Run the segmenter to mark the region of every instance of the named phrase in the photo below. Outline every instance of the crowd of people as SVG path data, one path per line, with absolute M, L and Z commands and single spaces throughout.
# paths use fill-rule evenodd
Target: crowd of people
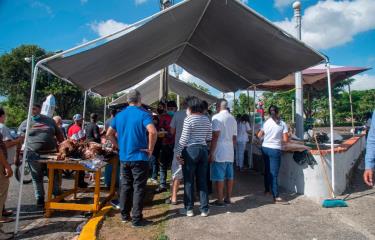
M 234 164 L 242 171 L 244 170 L 244 156 L 246 147 L 251 131 L 249 116 L 245 115 L 235 118 L 229 111 L 228 101 L 224 99 L 218 99 L 214 115 L 209 109 L 208 103 L 196 97 L 187 97 L 178 110 L 175 101 L 160 102 L 154 114 L 141 106 L 142 97 L 137 90 L 132 90 L 126 94 L 129 106 L 114 117 L 107 132 L 107 137 L 118 150 L 121 164 L 120 169 L 120 203 L 121 214 L 123 222 L 132 221 L 134 226 L 143 226 L 149 222 L 144 220 L 142 214 L 145 191 L 147 181 L 157 184 L 156 193 L 168 191 L 167 176 L 167 170 L 171 167 L 171 180 L 170 187 L 171 195 L 167 202 L 176 206 L 178 200 L 177 196 L 180 184 L 183 180 L 184 188 L 184 208 L 181 209 L 180 213 L 190 217 L 195 215 L 194 208 L 195 197 L 198 193 L 200 204 L 200 215 L 204 217 L 209 216 L 209 206 L 224 207 L 232 203 L 232 193 L 234 182 Z M 257 136 L 264 138 L 263 147 L 263 152 L 266 159 L 265 186 L 265 194 L 272 194 L 275 203 L 286 203 L 278 194 L 277 175 L 280 166 L 281 142 L 289 140 L 285 136 L 288 131 L 285 123 L 281 121 L 276 106 L 271 106 L 269 113 L 271 117 Z M 215 186 L 216 200 L 209 203 L 209 196 Z
M 82 115 L 76 113 L 73 117 L 74 123 L 67 129 L 63 128 L 61 116 L 51 118 L 41 114 L 41 106 L 37 104 L 33 105 L 26 160 L 30 168 L 37 206 L 43 207 L 45 196 L 43 181 L 47 165 L 39 161 L 41 154 L 56 152 L 59 143 L 67 139 L 74 141 L 91 141 L 105 144 L 109 143 L 114 149 L 119 151 L 120 166 L 119 171 L 119 199 L 118 206 L 121 210 L 122 221 L 126 222 L 131 221 L 134 227 L 141 227 L 149 223 L 142 214 L 147 182 L 158 184 L 155 193 L 167 192 L 170 186 L 171 195 L 167 202 L 175 206 L 178 202 L 178 191 L 182 181 L 184 185 L 183 207 L 180 213 L 190 217 L 194 216 L 194 205 L 196 194 L 198 194 L 200 203 L 200 216 L 208 217 L 210 207 L 224 207 L 232 203 L 232 193 L 234 182 L 234 166 L 243 172 L 246 145 L 252 133 L 248 115 L 234 117 L 230 112 L 227 99 L 219 99 L 215 106 L 214 115 L 209 108 L 208 103 L 194 96 L 185 98 L 179 110 L 175 101 L 160 102 L 154 113 L 141 105 L 142 98 L 138 90 L 130 90 L 127 94 L 128 106 L 120 111 L 111 110 L 111 117 L 105 122 L 104 129 L 97 127 L 98 115 L 93 112 L 90 116 L 90 122 L 84 124 Z M 273 105 L 268 108 L 269 117 L 256 135 L 262 142 L 262 152 L 265 165 L 264 178 L 265 194 L 271 196 L 275 203 L 289 204 L 281 198 L 278 189 L 278 175 L 281 163 L 282 144 L 288 141 L 288 126 L 280 119 L 278 106 Z M 12 211 L 5 209 L 9 180 L 13 173 L 11 165 L 20 163 L 19 156 L 26 131 L 27 121 L 22 122 L 18 129 L 19 136 L 13 136 L 5 125 L 6 115 L 4 109 L 0 109 L 0 238 L 8 237 L 1 229 L 1 223 L 12 221 Z M 374 142 L 375 134 L 373 117 L 369 131 L 364 180 L 368 185 L 373 186 L 373 171 L 375 159 Z M 89 185 L 85 180 L 85 171 L 79 172 L 79 188 L 85 188 Z M 59 196 L 58 174 L 55 174 L 53 194 Z M 216 200 L 209 203 L 209 196 L 215 186 Z M 171 183 L 167 184 L 167 172 L 171 168 Z

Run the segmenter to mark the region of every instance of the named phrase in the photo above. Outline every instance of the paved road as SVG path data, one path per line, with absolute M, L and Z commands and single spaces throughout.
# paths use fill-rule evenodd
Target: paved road
M 57 213 L 51 218 L 47 220 L 43 218 L 43 211 L 35 206 L 36 202 L 34 195 L 33 185 L 31 183 L 23 186 L 23 189 L 20 227 L 22 235 L 21 235 L 16 239 L 65 239 L 61 233 L 68 232 L 65 236 L 70 236 L 69 239 L 73 235 L 76 228 L 85 219 L 77 213 Z M 19 184 L 15 177 L 12 177 L 10 183 L 8 198 L 6 204 L 6 208 L 16 211 L 19 189 Z M 7 232 L 14 232 L 15 222 L 12 223 L 4 224 L 4 230 Z M 73 181 L 69 179 L 64 179 L 63 184 L 63 188 L 65 188 L 72 185 Z M 45 189 L 47 192 L 47 178 L 45 178 Z M 49 225 L 52 227 L 45 227 Z
M 289 206 L 272 204 L 270 198 L 263 195 L 262 176 L 258 174 L 238 173 L 236 180 L 234 205 L 224 208 L 216 208 L 212 207 L 210 216 L 206 218 L 198 216 L 190 218 L 175 214 L 168 222 L 166 229 L 167 236 L 172 240 L 195 239 L 214 240 L 219 239 L 224 240 L 243 239 L 266 240 L 264 239 L 300 240 L 313 239 L 320 240 L 324 239 L 359 240 L 375 239 L 374 215 L 375 211 L 375 189 L 369 189 L 365 187 L 361 179 L 362 170 L 357 170 L 353 186 L 349 189 L 347 201 L 350 207 L 344 208 L 324 209 L 318 204 L 302 196 L 284 193 L 283 196 L 292 202 Z M 199 213 L 198 208 L 195 213 Z M 176 207 L 182 208 L 182 205 Z

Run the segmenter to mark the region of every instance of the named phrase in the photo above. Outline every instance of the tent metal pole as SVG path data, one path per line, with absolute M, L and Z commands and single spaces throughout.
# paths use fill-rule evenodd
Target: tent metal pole
M 105 97 L 104 100 L 104 112 L 103 123 L 104 125 L 106 121 L 107 107 L 107 97 Z
M 84 103 L 83 110 L 83 114 L 82 119 L 83 117 L 83 121 L 82 125 L 84 129 L 85 120 L 86 110 L 87 96 L 87 91 L 85 91 L 84 96 Z
M 295 121 L 295 102 L 293 98 L 292 103 L 292 122 L 294 125 Z
M 250 95 L 249 90 L 247 90 L 247 94 L 248 104 L 248 111 L 250 117 L 251 110 L 250 97 Z
M 26 161 L 26 157 L 28 152 L 29 138 L 30 129 L 31 125 L 32 109 L 33 108 L 35 95 L 36 81 L 38 73 L 38 63 L 34 68 L 32 72 L 31 90 L 27 120 L 25 136 L 24 145 L 24 149 L 22 161 L 21 172 L 21 176 L 19 190 L 17 207 L 16 218 L 14 233 L 16 234 L 18 233 L 19 225 L 20 212 L 21 208 L 22 198 L 23 186 L 24 176 Z
M 254 101 L 253 108 L 253 115 L 251 127 L 252 127 L 250 147 L 249 162 L 248 164 L 250 169 L 251 168 L 253 167 L 253 148 L 255 132 L 255 127 L 256 109 L 256 100 L 255 102 L 256 94 L 256 88 L 254 85 L 253 92 L 253 103 Z
M 351 87 L 349 83 L 348 86 L 349 98 L 350 104 L 351 118 L 352 128 L 353 136 L 355 132 L 354 121 L 353 106 L 352 100 Z
M 180 110 L 180 95 L 177 95 L 177 100 L 176 98 L 177 102 L 177 109 Z
M 330 135 L 331 135 L 330 139 L 331 151 L 331 178 L 332 184 L 333 194 L 335 197 L 335 165 L 334 146 L 334 133 L 333 124 L 334 126 L 333 117 L 333 105 L 331 80 L 330 69 L 330 64 L 328 58 L 326 61 L 326 66 L 327 78 L 328 86 L 329 104 L 330 124 Z
M 298 138 L 303 139 L 304 129 L 304 122 L 303 115 L 304 117 L 303 104 L 303 92 L 302 75 L 301 71 L 295 73 L 295 84 L 296 90 L 295 94 L 296 106 L 296 134 Z M 301 5 L 300 1 L 296 1 L 293 5 L 294 11 L 294 16 L 296 20 L 297 37 L 299 41 L 300 39 L 301 41 Z

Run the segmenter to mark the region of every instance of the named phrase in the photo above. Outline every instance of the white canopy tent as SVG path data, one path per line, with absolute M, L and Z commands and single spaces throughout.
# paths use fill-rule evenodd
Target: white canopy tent
M 210 105 L 217 101 L 217 98 L 198 89 L 185 82 L 182 81 L 170 75 L 169 74 L 168 81 L 168 86 L 170 91 L 175 93 L 181 97 L 196 96 L 203 100 L 207 101 Z M 136 89 L 141 93 L 142 99 L 142 103 L 149 105 L 159 100 L 160 76 L 157 74 L 146 80 L 136 87 L 131 88 Z M 126 98 L 126 92 L 125 94 L 114 100 L 108 105 L 110 106 L 121 105 L 126 103 L 127 99 Z
M 24 170 L 26 159 L 32 107 L 34 100 L 36 82 L 39 68 L 48 71 L 64 80 L 72 83 L 85 90 L 91 90 L 105 96 L 129 88 L 160 69 L 175 63 L 214 87 L 224 92 L 231 92 L 264 82 L 270 79 L 280 79 L 293 72 L 301 70 L 324 61 L 326 57 L 307 46 L 270 22 L 237 0 L 185 0 L 180 3 L 116 32 L 75 47 L 39 61 L 35 66 L 31 87 L 31 92 L 27 122 L 24 153 L 17 212 L 15 232 L 18 232 Z M 331 130 L 333 133 L 331 90 L 329 72 L 329 66 L 327 62 L 328 85 L 330 100 Z M 74 52 L 104 41 L 108 41 L 93 48 L 71 55 Z M 332 169 L 334 162 L 333 141 L 331 146 Z M 126 34 L 114 39 L 110 39 L 124 33 Z M 331 181 L 334 187 L 334 173 Z M 129 32 L 135 26 L 140 26 Z

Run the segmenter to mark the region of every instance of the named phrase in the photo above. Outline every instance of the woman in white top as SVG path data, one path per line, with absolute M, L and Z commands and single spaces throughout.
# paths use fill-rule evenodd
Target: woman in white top
M 249 135 L 248 135 L 251 129 L 249 123 L 248 115 L 242 115 L 239 120 L 237 130 L 237 135 L 236 162 L 236 166 L 240 168 L 241 172 L 243 170 L 244 160 L 244 155 L 246 147 L 246 145 L 249 140 Z
M 277 106 L 271 105 L 269 108 L 269 113 L 270 117 L 264 124 L 258 135 L 259 138 L 263 137 L 262 150 L 265 166 L 264 182 L 265 186 L 265 194 L 272 192 L 273 197 L 275 203 L 288 203 L 281 198 L 280 199 L 278 188 L 278 175 L 280 167 L 281 161 L 281 150 L 282 142 L 288 142 L 288 129 L 286 124 L 280 119 L 279 115 L 279 111 Z

